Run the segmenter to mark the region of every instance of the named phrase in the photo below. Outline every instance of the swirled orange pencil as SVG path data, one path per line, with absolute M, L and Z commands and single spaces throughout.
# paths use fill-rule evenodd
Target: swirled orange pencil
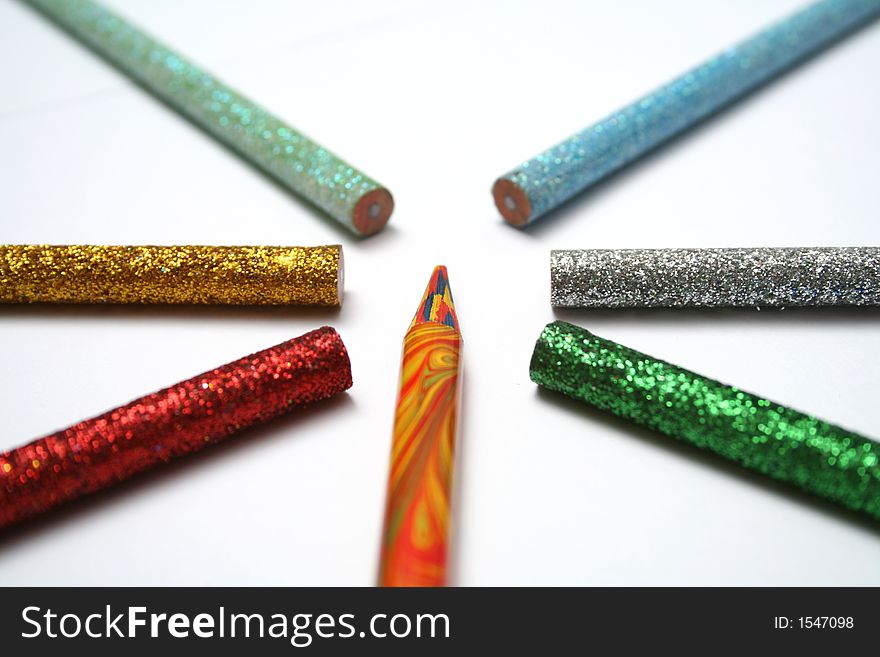
M 379 579 L 380 586 L 444 586 L 447 581 L 447 561 L 449 545 L 450 508 L 457 423 L 460 377 L 461 334 L 445 267 L 437 266 L 404 339 L 399 389 L 394 426 Z

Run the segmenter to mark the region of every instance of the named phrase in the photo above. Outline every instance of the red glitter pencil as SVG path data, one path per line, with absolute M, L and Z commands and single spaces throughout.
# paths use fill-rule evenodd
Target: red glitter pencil
M 120 482 L 152 467 L 220 441 L 236 431 L 351 388 L 352 382 L 348 353 L 337 331 L 325 326 L 297 338 L 240 359 L 10 451 L 0 453 L 0 529 L 45 512 L 61 504 Z

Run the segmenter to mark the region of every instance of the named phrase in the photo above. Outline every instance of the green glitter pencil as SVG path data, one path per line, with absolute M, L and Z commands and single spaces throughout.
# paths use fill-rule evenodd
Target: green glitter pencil
M 558 320 L 546 326 L 539 337 L 530 364 L 530 378 L 540 386 L 554 390 L 723 457 L 745 467 L 880 520 L 880 443 L 761 397 L 740 390 L 599 337 L 582 328 Z
M 89 0 L 22 0 L 37 9 L 165 102 L 290 189 L 321 209 L 346 228 L 358 234 L 369 235 L 382 230 L 393 210 L 393 198 L 388 190 L 261 107 L 109 10 Z

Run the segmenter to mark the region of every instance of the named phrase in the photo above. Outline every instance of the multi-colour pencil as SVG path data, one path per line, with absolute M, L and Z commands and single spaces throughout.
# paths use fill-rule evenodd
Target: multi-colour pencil
M 445 267 L 439 266 L 435 270 L 404 340 L 399 390 L 394 426 L 379 579 L 380 586 L 444 586 L 447 582 L 447 560 L 449 548 L 450 508 L 459 398 L 462 338 Z

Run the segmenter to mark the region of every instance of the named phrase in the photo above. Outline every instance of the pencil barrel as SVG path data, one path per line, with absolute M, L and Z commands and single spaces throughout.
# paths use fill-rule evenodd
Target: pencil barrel
M 299 305 L 337 306 L 341 304 L 344 275 L 342 247 L 338 245 L 309 247 L 234 246 L 186 246 L 0 245 L 0 303 L 57 303 Z
M 727 49 L 676 79 L 543 152 L 506 174 L 496 182 L 495 196 L 499 211 L 513 224 L 530 223 L 609 175 L 699 122 L 860 26 L 880 15 L 880 0 L 822 0 L 774 24 L 752 37 Z
M 550 255 L 552 306 L 565 308 L 732 307 L 845 306 L 880 306 L 880 247 L 818 248 L 555 250 Z
M 759 396 L 729 386 L 597 336 L 580 327 L 558 321 L 547 325 L 537 342 L 530 365 L 530 377 L 535 383 L 722 457 L 744 467 L 880 520 L 880 443 Z
M 240 359 L 127 404 L 16 449 L 0 453 L 0 529 L 45 512 L 61 504 L 118 483 L 155 466 L 214 444 L 245 428 L 348 389 L 352 383 L 348 353 L 338 333 L 328 326 Z
M 91 0 L 25 0 L 155 95 L 253 164 L 275 178 L 283 185 L 321 209 L 347 229 L 360 234 L 370 234 L 383 228 L 394 206 L 389 192 L 377 182 L 229 86 L 112 12 Z M 347 108 L 343 113 L 347 120 L 351 113 Z
M 450 509 L 458 409 L 461 340 L 456 328 L 430 322 L 412 327 L 405 337 L 398 399 L 395 417 L 379 580 L 380 586 L 442 586 L 446 585 L 450 526 Z

